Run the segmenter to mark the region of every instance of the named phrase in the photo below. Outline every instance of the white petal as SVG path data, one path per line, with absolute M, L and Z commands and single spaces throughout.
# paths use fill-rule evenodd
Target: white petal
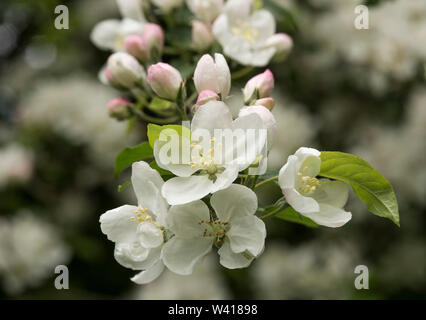
M 296 156 L 292 155 L 291 154 L 288 158 L 287 163 L 280 169 L 278 182 L 281 188 L 284 189 L 288 189 L 295 188 L 297 175 L 298 171 L 297 162 L 298 160 Z
M 233 165 L 227 165 L 224 172 L 217 174 L 216 173 L 217 180 L 212 184 L 211 188 L 210 193 L 213 193 L 227 188 L 237 179 L 238 175 L 238 167 Z
M 201 237 L 203 234 L 203 227 L 198 223 L 201 221 L 210 221 L 210 217 L 209 210 L 206 204 L 200 200 L 198 200 L 187 204 L 172 206 L 168 214 L 167 218 L 167 222 L 168 228 L 174 232 L 177 237 L 184 238 L 190 238 Z
M 266 230 L 264 222 L 255 216 L 252 215 L 248 216 L 238 217 L 231 220 L 231 226 L 230 230 L 226 234 L 229 240 L 232 251 L 236 253 L 240 253 L 245 251 L 249 251 L 255 257 L 261 253 L 264 247 L 265 240 L 266 236 Z
M 101 215 L 100 219 L 101 227 L 102 232 L 106 235 L 110 241 L 117 242 L 134 242 L 136 238 L 136 232 L 138 224 L 136 221 L 131 221 L 131 217 L 135 217 L 136 206 L 125 205 L 108 211 Z
M 160 223 L 164 221 L 164 218 L 167 212 L 168 206 L 166 201 L 161 195 L 161 189 L 164 183 L 164 182 L 158 172 L 150 167 L 146 162 L 141 161 L 132 164 L 132 185 L 140 207 L 146 208 L 151 211 L 159 221 Z
M 309 172 L 304 172 L 304 175 L 308 175 L 312 177 L 314 177 L 318 174 L 320 169 L 321 161 L 319 158 L 320 154 L 320 150 L 319 152 L 318 150 L 311 148 L 302 147 L 298 149 L 294 155 L 298 158 L 297 164 L 298 170 L 302 168 L 301 167 L 306 165 L 308 168 Z
M 143 247 L 148 248 L 155 248 L 159 246 L 163 243 L 163 231 L 152 223 L 150 222 L 143 222 L 138 225 L 138 227 L 137 234 L 139 242 Z
M 164 265 L 162 261 L 158 260 L 154 265 L 147 269 L 139 273 L 130 279 L 132 281 L 138 284 L 146 284 L 151 282 L 156 279 L 160 276 L 164 269 Z
M 222 100 L 228 96 L 230 91 L 231 85 L 231 76 L 229 67 L 226 60 L 222 54 L 217 53 L 216 52 L 215 57 L 217 80 L 222 98 Z
M 225 103 L 218 101 L 210 101 L 203 105 L 202 108 L 198 108 L 193 118 L 191 126 L 191 131 L 195 131 L 198 129 L 210 130 L 209 131 L 212 137 L 214 136 L 214 129 L 228 129 L 232 127 L 232 115 L 228 107 Z
M 123 266 L 135 270 L 142 270 L 148 268 L 160 258 L 161 248 L 149 249 L 141 247 L 140 244 L 135 242 L 136 243 L 120 243 L 116 244 L 114 252 L 114 256 L 117 262 Z
M 97 46 L 98 48 L 106 50 L 114 50 L 115 48 L 117 39 L 119 35 L 119 30 L 121 22 L 118 20 L 104 20 L 95 25 L 91 33 L 90 38 L 93 44 Z
M 229 188 L 219 191 L 213 194 L 211 198 L 210 202 L 218 217 L 222 222 L 228 222 L 232 218 L 240 216 L 252 215 L 256 212 L 258 205 L 257 197 L 255 193 L 250 189 L 242 185 L 232 184 Z
M 348 199 L 348 193 L 349 195 L 348 187 L 345 183 L 338 181 L 321 181 L 320 185 L 317 189 L 311 196 L 315 199 L 321 204 L 322 203 L 330 205 L 335 207 L 342 208 L 346 203 Z
M 205 90 L 211 90 L 217 93 L 220 93 L 220 89 L 217 77 L 215 62 L 211 56 L 205 53 L 200 59 L 197 64 L 194 74 L 194 82 L 197 92 L 199 93 Z
M 340 208 L 335 207 L 325 204 L 319 204 L 319 212 L 309 213 L 302 214 L 311 219 L 318 224 L 321 225 L 334 228 L 343 226 L 345 224 L 350 220 L 352 216 L 350 212 L 347 212 Z
M 222 246 L 218 251 L 218 253 L 220 256 L 220 261 L 221 265 L 229 269 L 232 269 L 245 268 L 249 266 L 253 259 L 254 258 L 250 259 L 249 258 L 244 256 L 240 253 L 236 253 L 231 250 L 230 245 L 228 240 L 225 240 L 225 241 Z
M 265 10 L 258 10 L 251 15 L 250 20 L 250 24 L 252 28 L 256 29 L 261 37 L 262 38 L 258 40 L 260 41 L 265 41 L 271 36 L 275 33 L 276 26 L 275 25 L 275 20 L 273 16 L 269 11 Z
M 211 249 L 214 239 L 212 238 L 199 238 L 185 239 L 174 237 L 164 245 L 162 253 L 163 262 L 171 271 L 181 275 L 188 275 L 192 273 L 195 266 Z
M 283 188 L 285 189 L 282 189 L 284 195 L 288 203 L 289 204 L 298 212 L 304 214 L 308 213 L 317 212 L 319 211 L 319 205 L 317 201 L 313 198 L 309 197 L 306 197 L 302 195 L 296 190 L 291 188 L 287 189 Z
M 118 6 L 121 14 L 123 18 L 128 18 L 136 20 L 141 22 L 145 22 L 145 18 L 143 13 L 142 10 L 142 1 L 140 0 L 116 0 Z
M 251 11 L 252 7 L 253 0 L 231 0 L 227 1 L 224 8 L 224 12 L 231 17 L 243 19 L 249 16 Z
M 197 200 L 201 199 L 207 195 L 211 192 L 213 185 L 213 181 L 209 180 L 207 175 L 199 175 L 201 176 L 181 177 L 176 177 L 169 180 L 164 183 L 162 190 L 162 195 L 167 201 L 170 205 L 178 205 L 188 203 Z
M 120 26 L 120 31 L 119 29 L 120 34 L 123 38 L 128 35 L 137 34 L 141 34 L 144 28 L 144 23 L 142 23 L 133 19 L 126 18 L 121 21 Z

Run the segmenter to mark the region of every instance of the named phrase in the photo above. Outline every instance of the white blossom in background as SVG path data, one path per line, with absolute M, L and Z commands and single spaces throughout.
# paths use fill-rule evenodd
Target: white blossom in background
M 101 231 L 108 236 L 108 240 L 115 242 L 115 250 L 114 255 L 116 260 L 122 265 L 133 270 L 143 270 L 130 279 L 136 283 L 143 284 L 148 283 L 156 279 L 163 271 L 164 265 L 161 259 L 161 252 L 167 236 L 166 223 L 168 204 L 161 195 L 161 188 L 164 182 L 158 172 L 150 167 L 148 163 L 142 161 L 136 162 L 132 166 L 132 184 L 137 200 L 137 206 L 125 205 L 106 212 L 100 217 Z
M 336 228 L 342 226 L 348 222 L 352 217 L 351 213 L 342 209 L 348 198 L 348 189 L 347 185 L 339 181 L 320 180 L 316 178 L 320 171 L 321 162 L 319 150 L 303 147 L 298 149 L 294 155 L 289 156 L 287 163 L 280 169 L 278 182 L 287 202 L 292 206 L 294 210 L 311 219 L 319 225 Z
M 210 199 L 210 203 L 215 213 L 215 219 L 211 219 L 209 207 L 203 202 L 199 200 L 184 205 L 172 206 L 167 217 L 168 225 L 175 235 L 165 244 L 162 255 L 164 263 L 170 270 L 178 274 L 185 275 L 191 274 L 198 263 L 215 245 L 219 248 L 220 263 L 227 268 L 232 269 L 248 267 L 252 261 L 263 251 L 266 234 L 264 222 L 255 216 L 258 204 L 256 194 L 250 189 L 241 185 L 233 184 L 227 189 L 214 193 Z
M 19 112 L 19 119 L 24 126 L 31 126 L 47 128 L 77 144 L 88 144 L 91 158 L 97 161 L 98 165 L 110 166 L 118 152 L 128 145 L 134 143 L 134 136 L 126 134 L 126 124 L 118 122 L 108 116 L 107 107 L 108 102 L 116 97 L 110 89 L 82 74 L 75 74 L 64 79 L 46 80 L 37 83 L 33 89 L 28 91 L 20 103 Z
M 192 146 L 191 157 L 189 163 L 171 163 L 164 153 L 168 142 L 157 140 L 154 147 L 154 153 L 157 164 L 163 169 L 171 171 L 177 176 L 166 181 L 162 189 L 162 193 L 170 205 L 184 204 L 200 199 L 209 194 L 227 188 L 236 180 L 239 172 L 249 167 L 261 152 L 266 142 L 266 136 L 261 133 L 264 128 L 262 120 L 257 114 L 252 114 L 238 118 L 234 121 L 226 104 L 219 101 L 211 101 L 198 108 L 191 123 L 192 141 L 182 142 Z M 221 140 L 226 140 L 226 135 L 235 132 L 241 133 L 238 143 L 226 143 L 221 145 Z M 198 134 L 203 133 L 207 130 L 211 138 L 210 142 L 205 141 L 201 142 L 196 140 Z M 249 136 L 246 128 L 252 129 L 255 133 L 251 143 L 247 143 Z M 246 146 L 244 152 L 240 152 L 234 157 L 235 153 L 242 145 Z M 215 129 L 221 129 L 219 135 L 215 135 Z M 214 154 L 221 154 L 224 156 L 218 156 Z
M 204 300 L 217 300 L 230 299 L 231 295 L 226 283 L 222 277 L 214 255 L 213 253 L 204 258 L 194 270 L 193 274 L 189 276 L 183 276 L 175 274 L 167 270 L 156 281 L 139 288 L 132 294 L 131 299 L 146 300 Z
M 31 151 L 17 144 L 9 144 L 4 147 L 0 147 L 0 187 L 4 186 L 11 182 L 15 182 L 24 183 L 30 179 L 33 173 L 33 155 Z
M 142 0 L 117 0 L 118 7 L 123 17 L 123 20 L 111 19 L 105 20 L 100 22 L 95 25 L 91 33 L 90 38 L 93 44 L 97 46 L 99 49 L 106 50 L 110 50 L 116 52 L 125 51 L 124 41 L 126 36 L 134 34 L 141 34 L 146 22 L 142 9 Z
M 215 21 L 213 25 L 213 33 L 218 41 L 222 46 L 225 54 L 243 65 L 262 66 L 267 65 L 277 52 L 278 47 L 274 46 L 274 43 L 268 43 L 268 39 L 275 34 L 275 21 L 273 16 L 268 10 L 260 10 L 252 12 L 253 0 L 228 0 L 225 5 L 222 13 Z
M 224 0 L 185 0 L 188 7 L 193 13 L 197 18 L 201 20 L 207 24 L 211 24 L 218 16 L 222 11 L 224 3 Z
M 166 13 L 171 11 L 172 9 L 180 7 L 183 3 L 184 0 L 152 0 L 150 1 L 163 11 L 166 12 Z
M 273 241 L 269 243 L 260 259 L 254 263 L 250 271 L 253 278 L 255 298 L 260 299 L 349 299 L 353 293 L 354 268 L 357 264 L 358 254 L 355 247 L 348 243 L 332 243 L 316 240 L 317 241 L 296 246 L 292 246 Z
M 20 212 L 9 218 L 4 217 L 0 218 L 0 272 L 3 288 L 12 295 L 21 293 L 25 289 L 29 287 L 35 287 L 42 283 L 42 281 L 54 274 L 54 270 L 57 265 L 66 264 L 70 258 L 71 253 L 68 247 L 59 236 L 59 232 L 53 226 L 31 213 L 26 212 Z

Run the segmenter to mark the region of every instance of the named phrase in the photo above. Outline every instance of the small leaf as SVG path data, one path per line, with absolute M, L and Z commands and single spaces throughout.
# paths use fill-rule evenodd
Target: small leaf
M 158 110 L 164 110 L 169 109 L 172 104 L 172 102 L 158 98 L 159 97 L 154 97 L 149 106 L 150 109 L 155 111 Z
M 393 221 L 396 225 L 400 226 L 399 219 L 398 205 L 394 191 L 390 183 L 378 172 L 369 164 L 364 160 L 354 155 L 338 152 L 322 152 L 320 157 L 322 161 L 321 168 L 319 175 L 328 178 L 341 181 L 351 186 L 358 197 L 366 204 L 369 211 L 378 216 L 387 218 Z
M 134 162 L 149 159 L 153 157 L 153 151 L 148 142 L 144 142 L 138 146 L 132 147 L 128 147 L 121 151 L 117 156 L 115 160 L 115 166 L 114 173 L 116 176 L 125 169 L 133 164 Z
M 304 225 L 308 227 L 315 228 L 319 226 L 315 222 L 308 218 L 303 216 L 297 212 L 291 207 L 287 207 L 287 208 L 277 213 L 275 216 L 277 218 L 290 222 Z
M 180 125 L 166 125 L 162 126 L 154 124 L 150 124 L 149 123 L 147 132 L 149 143 L 149 144 L 153 149 L 154 147 L 155 141 L 158 139 L 162 131 L 163 130 L 167 129 L 171 129 L 175 131 L 180 136 L 184 136 L 190 139 L 190 130 L 187 128 Z

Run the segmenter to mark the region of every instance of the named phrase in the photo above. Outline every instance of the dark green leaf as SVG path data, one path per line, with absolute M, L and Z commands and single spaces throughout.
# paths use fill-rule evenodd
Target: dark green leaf
M 315 228 L 319 226 L 315 223 L 315 222 L 308 218 L 301 215 L 297 212 L 291 207 L 287 207 L 287 208 L 277 213 L 275 216 L 277 218 L 290 222 L 304 225 L 308 227 Z
M 121 151 L 117 156 L 115 160 L 115 167 L 114 172 L 116 176 L 125 169 L 133 164 L 134 162 L 149 159 L 153 157 L 153 151 L 148 142 L 144 142 L 138 146 L 132 147 L 128 147 Z

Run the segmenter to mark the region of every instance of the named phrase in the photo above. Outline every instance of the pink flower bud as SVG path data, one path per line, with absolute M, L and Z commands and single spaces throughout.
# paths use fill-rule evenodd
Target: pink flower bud
M 229 68 L 225 58 L 222 54 L 215 53 L 215 59 L 211 56 L 207 54 L 202 56 L 198 63 L 194 73 L 194 83 L 196 88 L 199 93 L 205 90 L 211 90 L 221 95 L 222 100 L 228 96 L 230 90 L 231 84 L 231 77 Z
M 164 46 L 164 33 L 162 29 L 159 25 L 152 23 L 147 23 L 144 27 L 141 37 L 145 47 L 146 47 L 147 52 L 151 53 L 153 49 L 159 50 L 158 51 L 159 55 L 162 51 Z
M 212 33 L 209 27 L 203 23 L 199 21 L 194 20 L 192 23 L 192 47 L 198 51 L 203 51 L 207 49 L 213 44 L 214 40 L 213 34 Z
M 148 57 L 149 53 L 147 51 L 141 36 L 139 35 L 128 35 L 125 39 L 125 48 L 127 52 L 141 61 L 146 61 Z
M 268 132 L 267 142 L 268 146 L 268 150 L 271 148 L 276 135 L 277 127 L 276 121 L 274 116 L 271 111 L 270 111 L 266 108 L 262 106 L 249 106 L 241 109 L 239 113 L 239 117 L 245 116 L 250 114 L 255 113 L 260 116 L 264 125 Z
M 132 104 L 131 102 L 123 98 L 116 98 L 112 100 L 107 104 L 108 112 L 109 116 L 118 120 L 123 120 L 128 119 L 131 115 L 129 108 Z
M 248 103 L 253 100 L 261 99 L 269 96 L 274 88 L 274 77 L 271 71 L 268 68 L 264 73 L 258 74 L 248 81 L 246 85 L 243 90 L 244 98 L 245 102 Z
M 291 51 L 293 44 L 291 37 L 284 33 L 279 33 L 270 37 L 266 42 L 266 46 L 275 48 L 276 52 L 273 58 L 273 61 L 278 62 L 285 60 Z
M 210 101 L 216 100 L 215 101 L 221 100 L 218 94 L 211 90 L 205 90 L 200 93 L 194 106 L 194 111 L 195 111 L 201 106 Z
M 173 101 L 176 100 L 179 90 L 183 81 L 179 71 L 170 65 L 165 63 L 158 63 L 149 67 L 147 81 L 150 85 L 152 89 L 159 97 Z
M 273 98 L 269 97 L 265 98 L 263 98 L 255 101 L 255 105 L 258 106 L 262 106 L 266 108 L 271 111 L 272 111 L 275 105 L 275 100 Z
M 115 79 L 113 80 L 125 88 L 133 88 L 141 84 L 142 81 L 145 76 L 145 72 L 143 68 L 136 59 L 131 55 L 127 53 L 122 52 L 118 52 L 111 55 L 108 60 L 107 64 L 107 68 L 109 72 L 111 79 Z

